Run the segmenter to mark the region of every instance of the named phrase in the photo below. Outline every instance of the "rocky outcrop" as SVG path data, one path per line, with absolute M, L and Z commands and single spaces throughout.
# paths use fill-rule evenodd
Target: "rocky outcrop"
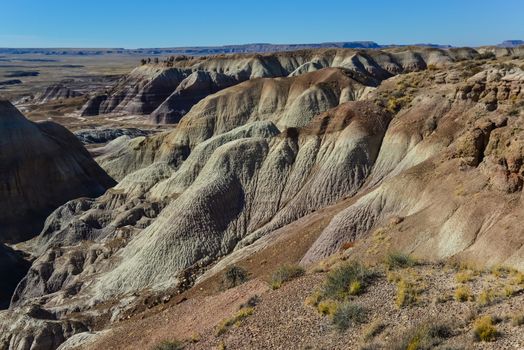
M 59 207 L 49 216 L 40 235 L 24 245 L 37 257 L 13 295 L 12 306 L 17 311 L 36 303 L 53 312 L 59 322 L 69 322 L 71 315 L 87 315 L 96 304 L 96 316 L 111 322 L 125 318 L 125 311 L 138 307 L 140 294 L 183 290 L 212 265 L 232 255 L 248 257 L 254 244 L 263 240 L 268 247 L 273 236 L 304 227 L 293 223 L 315 215 L 316 234 L 304 250 L 303 265 L 318 261 L 349 245 L 351 257 L 379 259 L 388 251 L 403 251 L 425 259 L 459 259 L 490 266 L 500 264 L 522 268 L 524 236 L 521 231 L 524 145 L 520 132 L 524 127 L 524 72 L 515 65 L 489 60 L 470 49 L 442 50 L 409 50 L 398 48 L 387 51 L 349 53 L 345 50 L 311 51 L 277 55 L 269 66 L 270 57 L 221 57 L 181 60 L 175 70 L 199 68 L 205 72 L 193 75 L 195 85 L 210 72 L 249 79 L 206 96 L 194 105 L 171 130 L 149 136 L 122 136 L 93 151 L 102 167 L 121 182 L 98 198 L 77 198 Z M 286 77 L 263 77 L 285 69 Z
M 35 96 L 33 102 L 39 104 L 47 103 L 48 102 L 63 99 L 71 98 L 81 96 L 83 95 L 79 92 L 74 90 L 68 87 L 62 83 L 58 83 L 49 86 L 43 91 Z
M 198 57 L 183 57 L 179 60 L 174 60 L 156 64 L 145 64 L 137 68 L 121 80 L 107 93 L 96 95 L 83 107 L 82 116 L 112 113 L 141 114 L 151 114 L 150 121 L 154 123 L 175 123 L 199 101 L 212 93 L 247 80 L 257 78 L 284 77 L 290 75 L 297 75 L 330 67 L 346 68 L 357 74 L 380 81 L 394 74 L 424 69 L 429 65 L 438 66 L 449 64 L 457 60 L 475 57 L 479 54 L 474 49 L 457 49 L 447 50 L 432 48 L 395 48 L 382 51 L 359 51 L 352 49 L 339 49 L 307 50 L 274 54 L 241 55 Z
M 131 138 L 134 138 L 148 135 L 155 132 L 152 130 L 146 130 L 135 128 L 96 128 L 92 129 L 87 129 L 79 130 L 74 132 L 75 136 L 84 144 L 102 144 L 107 143 L 113 140 L 122 136 L 127 136 Z
M 150 121 L 155 124 L 170 124 L 177 123 L 183 115 L 184 115 L 198 102 L 205 97 L 218 91 L 236 84 L 236 80 L 229 76 L 221 73 L 201 71 L 195 71 L 182 81 L 171 95 L 157 108 L 153 112 L 150 117 Z
M 46 217 L 56 208 L 71 199 L 86 196 L 98 196 L 115 183 L 93 160 L 74 135 L 60 125 L 50 122 L 34 123 L 25 118 L 18 110 L 7 101 L 0 101 L 0 163 L 2 167 L 0 173 L 1 184 L 0 189 L 0 242 L 20 242 L 37 234 L 42 228 Z
M 54 314 L 37 306 L 30 306 L 14 311 L 0 311 L 0 348 L 12 350 L 41 349 L 55 349 L 68 338 L 77 333 L 86 331 L 87 329 L 81 322 L 73 320 L 58 320 Z
M 164 161 L 176 168 L 185 160 L 196 145 L 209 138 L 252 122 L 263 120 L 271 120 L 282 130 L 289 126 L 298 127 L 307 124 L 314 116 L 343 102 L 358 99 L 365 95 L 378 81 L 370 77 L 359 75 L 349 70 L 328 68 L 302 75 L 276 79 L 263 78 L 250 80 L 223 90 L 200 101 L 180 122 L 176 129 L 171 132 L 158 134 L 150 138 L 139 138 L 128 140 L 119 139 L 108 145 L 97 160 L 110 175 L 119 180 L 126 174 L 149 165 L 156 161 Z

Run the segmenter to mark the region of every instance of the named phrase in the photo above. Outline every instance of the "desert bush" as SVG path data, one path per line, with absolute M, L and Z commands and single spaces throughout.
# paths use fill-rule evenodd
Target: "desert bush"
M 361 294 L 363 291 L 362 285 L 360 281 L 354 281 L 352 282 L 351 282 L 349 287 L 348 294 L 353 296 Z
M 524 273 L 518 272 L 517 272 L 514 277 L 513 283 L 520 285 L 520 284 L 524 284 Z
M 507 298 L 509 298 L 515 295 L 516 292 L 514 288 L 510 286 L 505 286 L 503 291 L 503 295 Z
M 409 256 L 409 255 L 398 252 L 395 252 L 388 254 L 385 259 L 385 263 L 389 270 L 392 270 L 398 268 L 403 268 L 410 267 L 416 265 L 416 260 Z
M 493 291 L 488 289 L 489 290 L 484 290 L 479 294 L 477 302 L 482 306 L 487 306 L 491 304 L 494 300 L 495 299 L 495 295 Z
M 396 272 L 388 272 L 386 276 L 388 282 L 392 283 L 396 283 L 400 281 L 402 277 L 401 274 L 400 274 Z
M 455 291 L 454 296 L 455 300 L 462 302 L 464 302 L 469 300 L 472 298 L 472 294 L 470 289 L 468 287 L 464 286 L 459 286 Z
M 498 335 L 498 331 L 494 325 L 493 318 L 489 316 L 484 316 L 478 319 L 474 323 L 473 332 L 474 336 L 477 341 L 483 341 L 488 342 L 497 340 Z
M 417 302 L 418 296 L 418 291 L 412 283 L 403 279 L 398 282 L 397 286 L 396 301 L 396 305 L 400 308 L 408 306 L 413 304 Z
M 471 271 L 462 271 L 464 272 L 460 272 L 455 275 L 455 278 L 458 283 L 464 283 L 469 282 L 473 280 L 473 275 Z
M 432 349 L 439 345 L 442 341 L 451 336 L 451 332 L 450 328 L 447 324 L 436 321 L 426 321 L 415 326 L 405 332 L 398 343 L 393 346 L 393 350 L 421 350 Z
M 366 318 L 366 312 L 365 308 L 357 304 L 352 303 L 348 302 L 343 302 L 338 306 L 333 314 L 332 322 L 338 330 L 343 331 L 349 328 L 353 324 L 359 324 L 364 322 Z
M 241 321 L 250 316 L 254 313 L 254 308 L 249 307 L 245 307 L 245 308 L 240 309 L 234 316 L 228 319 L 221 321 L 217 327 L 216 332 L 217 336 L 225 333 L 231 326 L 235 325 L 239 325 Z
M 354 292 L 357 288 L 355 282 L 357 282 L 361 285 L 358 287 L 359 293 L 363 291 L 374 277 L 374 273 L 357 262 L 348 262 L 328 273 L 326 280 L 321 289 L 321 295 L 323 299 L 329 299 L 342 300 L 349 296 L 351 287 L 353 284 Z
M 511 324 L 514 326 L 520 326 L 524 324 L 524 314 L 516 314 L 511 317 Z
M 277 289 L 281 287 L 283 283 L 287 282 L 293 279 L 305 275 L 305 270 L 301 267 L 297 265 L 283 265 L 276 270 L 272 275 L 271 280 L 271 285 L 273 289 Z
M 248 275 L 247 271 L 243 268 L 236 266 L 231 266 L 225 271 L 222 283 L 225 288 L 229 289 L 237 286 L 247 281 L 248 279 Z
M 511 272 L 512 271 L 508 268 L 503 266 L 498 265 L 491 267 L 491 271 L 492 275 L 498 278 L 503 277 Z
M 305 304 L 309 306 L 317 307 L 318 305 L 321 301 L 322 300 L 322 296 L 320 292 L 318 291 L 316 291 L 305 299 Z
M 246 303 L 241 304 L 239 308 L 241 309 L 246 308 L 252 308 L 256 306 L 261 300 L 261 298 L 257 295 L 253 295 L 255 296 L 250 297 Z
M 328 299 L 327 300 L 323 300 L 318 303 L 318 307 L 317 308 L 319 312 L 323 315 L 332 316 L 336 311 L 338 307 L 338 302 L 334 300 Z
M 175 340 L 163 340 L 152 348 L 152 350 L 182 350 L 184 347 L 183 343 L 179 341 Z
M 369 324 L 363 331 L 363 337 L 365 341 L 369 341 L 376 337 L 377 336 L 386 328 L 386 324 L 379 320 L 375 320 L 375 321 Z

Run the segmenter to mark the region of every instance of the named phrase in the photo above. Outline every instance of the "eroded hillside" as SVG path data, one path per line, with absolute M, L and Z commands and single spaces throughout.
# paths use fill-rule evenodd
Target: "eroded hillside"
M 107 94 L 96 94 L 83 109 L 84 117 L 93 114 L 144 114 L 154 122 L 178 122 L 173 128 L 158 134 L 135 137 L 123 136 L 93 151 L 100 166 L 119 183 L 97 198 L 77 198 L 57 208 L 47 219 L 41 233 L 22 247 L 36 259 L 13 295 L 10 310 L 0 314 L 0 344 L 15 349 L 38 346 L 53 348 L 75 333 L 103 330 L 129 317 L 139 317 L 142 310 L 213 281 L 225 267 L 268 253 L 264 265 L 249 269 L 257 276 L 282 261 L 311 266 L 350 246 L 350 258 L 378 262 L 389 252 L 400 251 L 431 262 L 450 258 L 484 267 L 505 265 L 522 270 L 524 237 L 519 224 L 522 218 L 523 150 L 521 131 L 524 126 L 524 61 L 518 48 L 500 57 L 471 49 L 402 49 L 385 51 L 311 50 L 269 55 L 190 58 L 142 65 L 118 82 Z M 85 342 L 89 332 L 74 338 Z M 294 253 L 284 251 L 287 243 Z

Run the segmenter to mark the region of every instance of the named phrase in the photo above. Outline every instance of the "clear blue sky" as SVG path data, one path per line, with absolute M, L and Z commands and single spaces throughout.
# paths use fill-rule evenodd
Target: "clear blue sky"
M 524 39 L 524 0 L 374 0 L 324 0 L 310 1 L 260 0 L 256 1 L 194 0 L 66 0 L 0 0 L 0 47 L 126 47 L 124 48 L 216 45 L 260 42 L 279 43 L 311 43 L 315 42 L 371 40 L 382 44 L 431 43 L 450 44 L 458 46 L 474 46 L 497 43 L 507 39 Z

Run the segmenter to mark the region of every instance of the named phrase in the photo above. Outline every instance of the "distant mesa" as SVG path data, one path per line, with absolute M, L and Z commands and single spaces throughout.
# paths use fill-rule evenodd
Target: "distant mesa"
M 8 80 L 0 81 L 0 86 L 6 86 L 13 85 L 22 84 L 22 81 L 18 79 L 12 79 Z
M 56 83 L 58 84 L 53 84 L 49 86 L 43 91 L 36 96 L 34 102 L 39 104 L 61 99 L 72 98 L 82 96 L 82 93 L 79 92 L 68 87 L 63 83 Z
M 11 71 L 4 75 L 6 77 L 34 77 L 39 75 L 40 73 L 37 71 Z
M 506 40 L 496 46 L 500 47 L 516 47 L 524 45 L 524 40 Z

